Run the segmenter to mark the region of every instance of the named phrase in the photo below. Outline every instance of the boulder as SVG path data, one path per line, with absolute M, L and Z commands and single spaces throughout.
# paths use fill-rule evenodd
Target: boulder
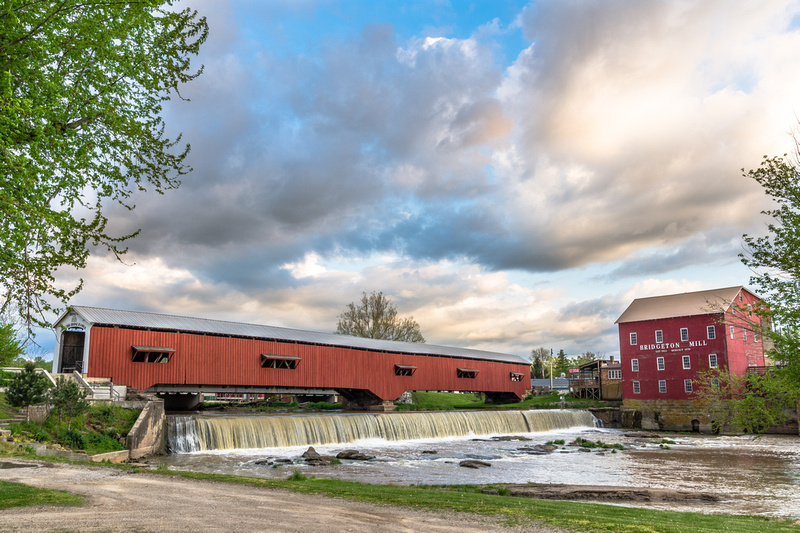
M 376 458 L 373 456 L 369 456 L 362 453 L 357 450 L 344 450 L 336 455 L 336 458 L 340 459 L 357 460 L 370 460 Z
M 460 467 L 477 469 L 480 468 L 491 467 L 491 464 L 487 462 L 476 460 L 464 460 L 458 463 Z

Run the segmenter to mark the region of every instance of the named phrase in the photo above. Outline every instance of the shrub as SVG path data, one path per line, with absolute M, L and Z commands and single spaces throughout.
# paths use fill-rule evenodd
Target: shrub
M 71 449 L 80 450 L 85 449 L 86 445 L 86 439 L 85 435 L 77 431 L 68 428 L 62 440 L 62 444 Z

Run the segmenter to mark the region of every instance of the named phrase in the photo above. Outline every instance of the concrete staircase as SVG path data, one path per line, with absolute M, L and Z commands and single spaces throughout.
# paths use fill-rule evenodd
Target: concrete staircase
M 9 419 L 0 420 L 0 429 L 6 429 L 13 423 L 25 423 L 27 419 L 26 414 L 26 410 L 23 408 L 21 408 L 16 415 Z

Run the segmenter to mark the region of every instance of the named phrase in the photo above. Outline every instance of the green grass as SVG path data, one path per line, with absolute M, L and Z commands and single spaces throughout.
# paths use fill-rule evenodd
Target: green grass
M 23 484 L 5 481 L 0 480 L 0 509 L 37 505 L 70 506 L 81 505 L 85 501 L 82 497 L 61 491 L 31 487 Z
M 483 399 L 475 394 L 468 393 L 464 394 L 420 391 L 412 391 L 413 404 L 397 404 L 397 410 L 456 410 L 489 409 L 497 410 L 512 409 L 522 410 L 533 409 L 556 409 L 561 407 L 561 396 L 557 391 L 543 396 L 531 396 L 521 402 L 509 404 L 486 404 Z M 617 406 L 622 402 L 612 402 L 575 398 L 569 395 L 564 395 L 565 407 L 577 409 L 582 408 Z
M 9 426 L 15 442 L 30 442 L 53 443 L 75 450 L 82 450 L 91 455 L 115 451 L 124 450 L 123 440 L 139 416 L 140 410 L 126 409 L 108 404 L 99 404 L 91 407 L 88 412 L 73 419 L 70 432 L 67 428 L 67 421 L 63 417 L 57 430 L 58 421 L 54 412 L 44 422 L 14 423 Z M 5 395 L 0 393 L 0 417 L 2 417 L 2 406 L 5 401 Z
M 7 402 L 5 393 L 0 393 L 0 420 L 5 420 L 13 418 L 19 411 L 19 409 L 11 406 Z
M 788 520 L 774 520 L 753 516 L 707 515 L 699 513 L 686 513 L 573 502 L 542 500 L 508 496 L 508 490 L 501 485 L 493 488 L 499 494 L 486 494 L 480 491 L 486 487 L 466 486 L 449 486 L 445 487 L 374 485 L 328 479 L 307 478 L 297 471 L 284 480 L 268 480 L 227 475 L 171 471 L 169 475 L 274 488 L 281 488 L 303 493 L 320 494 L 383 505 L 390 504 L 419 509 L 452 511 L 478 514 L 491 517 L 500 524 L 525 526 L 542 522 L 576 531 L 590 532 L 640 533 L 726 532 L 755 531 L 766 533 L 791 531 L 797 533 L 800 529 Z

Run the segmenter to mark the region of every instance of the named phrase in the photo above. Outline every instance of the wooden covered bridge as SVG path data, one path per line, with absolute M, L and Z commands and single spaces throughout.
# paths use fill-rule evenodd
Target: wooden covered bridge
M 501 403 L 518 401 L 523 398 L 529 386 L 529 363 L 515 355 L 452 347 L 361 338 L 334 334 L 199 318 L 73 305 L 54 325 L 57 337 L 53 367 L 56 372 L 77 372 L 90 378 L 104 378 L 113 383 L 167 396 L 177 393 L 319 394 L 323 391 L 334 391 L 345 399 L 345 406 L 354 409 L 391 409 L 393 401 L 409 390 L 436 391 L 464 391 L 485 393 L 487 402 Z

